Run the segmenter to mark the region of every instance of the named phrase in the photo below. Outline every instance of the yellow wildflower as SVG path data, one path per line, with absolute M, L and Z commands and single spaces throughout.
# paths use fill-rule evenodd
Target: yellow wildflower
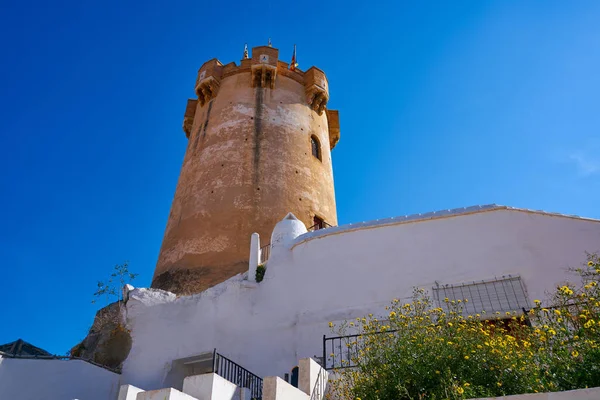
M 462 395 L 464 393 L 464 389 L 462 387 L 458 387 L 457 389 L 457 393 Z
M 573 352 L 571 353 L 573 357 L 578 357 L 579 354 L 577 350 L 573 350 Z

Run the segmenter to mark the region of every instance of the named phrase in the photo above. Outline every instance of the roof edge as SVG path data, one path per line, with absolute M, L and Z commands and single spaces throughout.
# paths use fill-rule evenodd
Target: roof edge
M 393 217 L 343 225 L 309 232 L 299 236 L 296 240 L 292 248 L 301 243 L 320 237 L 362 229 L 367 229 L 391 225 L 427 221 L 435 219 L 460 216 L 492 211 L 505 210 L 529 213 L 541 215 L 583 220 L 593 222 L 600 222 L 600 219 L 589 218 L 573 215 L 514 207 L 495 204 L 489 204 L 436 211 L 420 214 L 415 214 Z

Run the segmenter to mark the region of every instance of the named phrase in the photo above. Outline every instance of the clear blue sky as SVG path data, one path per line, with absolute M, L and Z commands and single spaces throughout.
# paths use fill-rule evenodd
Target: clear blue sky
M 140 273 L 136 286 L 149 286 L 186 145 L 181 126 L 187 97 L 192 97 L 197 70 L 208 58 L 240 62 L 245 41 L 251 46 L 265 45 L 269 36 L 285 61 L 290 59 L 293 43 L 297 43 L 300 68 L 316 65 L 328 74 L 331 93 L 330 108 L 340 110 L 342 137 L 333 154 L 339 221 L 345 223 L 479 204 L 495 203 L 600 218 L 600 1 L 393 1 L 386 5 L 375 2 L 230 2 L 178 1 L 166 2 L 86 1 L 4 3 L 0 15 L 0 203 L 0 262 L 2 274 L 0 344 L 20 337 L 50 351 L 62 354 L 84 337 L 98 305 L 89 304 L 98 281 L 109 274 L 114 264 L 129 259 L 133 271 Z

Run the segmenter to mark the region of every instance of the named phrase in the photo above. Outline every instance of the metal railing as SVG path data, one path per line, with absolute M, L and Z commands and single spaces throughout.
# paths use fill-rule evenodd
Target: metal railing
M 213 372 L 240 387 L 248 388 L 250 391 L 252 399 L 261 399 L 262 397 L 263 380 L 259 377 L 226 357 L 218 353 L 217 354 L 216 348 L 213 353 Z
M 315 230 L 325 229 L 333 227 L 333 226 L 324 221 L 322 221 L 320 222 L 315 224 L 307 229 L 308 232 L 317 231 Z
M 371 334 L 358 334 L 342 336 L 328 337 L 323 334 L 323 344 L 322 367 L 327 370 L 341 369 L 355 367 L 359 349 L 362 348 L 364 337 L 379 333 L 375 333 Z M 395 329 L 390 331 L 386 331 L 388 334 L 396 331 Z
M 313 388 L 311 394 L 310 400 L 319 400 L 323 399 L 326 391 L 328 378 L 326 371 L 320 367 L 318 375 Z
M 369 337 L 382 334 L 392 334 L 399 331 L 397 328 L 383 332 L 377 332 L 328 337 L 323 334 L 323 349 L 321 361 L 321 366 L 326 370 L 342 369 L 356 367 L 358 358 L 358 352 L 365 347 L 364 341 Z M 492 314 L 482 320 L 492 324 L 503 324 L 503 328 L 510 331 L 510 327 L 507 323 L 511 321 L 511 318 L 504 315 L 497 316 Z M 518 311 L 522 312 L 523 319 L 519 322 L 529 327 L 533 327 L 533 322 L 529 315 L 531 311 L 535 309 L 530 307 L 523 307 Z M 580 314 L 579 305 L 582 303 L 570 303 L 566 305 L 542 307 L 549 310 L 566 307 L 565 308 L 574 308 L 574 315 Z M 542 308 L 540 305 L 536 308 Z
M 270 243 L 266 245 L 261 247 L 260 250 L 259 264 L 261 265 L 266 263 L 270 255 L 270 251 L 271 247 Z

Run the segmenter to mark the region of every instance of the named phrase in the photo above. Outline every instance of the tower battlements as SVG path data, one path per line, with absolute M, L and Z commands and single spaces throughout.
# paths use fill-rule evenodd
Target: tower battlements
M 201 106 L 217 96 L 222 79 L 238 74 L 251 72 L 247 83 L 252 87 L 258 87 L 274 89 L 277 81 L 277 77 L 284 76 L 304 85 L 307 104 L 320 115 L 325 111 L 329 96 L 328 82 L 325 73 L 317 67 L 312 67 L 305 71 L 296 68 L 292 70 L 287 63 L 278 59 L 279 49 L 267 46 L 260 46 L 252 48 L 252 56 L 246 59 L 242 59 L 239 66 L 234 62 L 224 65 L 216 58 L 206 62 L 200 67 L 195 85 L 195 91 Z M 186 117 L 192 117 L 186 111 Z
M 252 49 L 251 55 L 246 52 L 240 63 L 224 64 L 217 59 L 208 60 L 200 67 L 194 87 L 197 98 L 187 100 L 182 128 L 189 140 L 153 280 L 152 286 L 178 293 L 196 293 L 248 269 L 250 235 L 255 231 L 267 239 L 277 222 L 291 211 L 308 227 L 323 222 L 333 225 L 337 223 L 331 154 L 340 137 L 339 112 L 328 109 L 329 87 L 325 72 L 315 67 L 302 71 L 279 59 L 279 50 L 270 46 L 259 46 Z

